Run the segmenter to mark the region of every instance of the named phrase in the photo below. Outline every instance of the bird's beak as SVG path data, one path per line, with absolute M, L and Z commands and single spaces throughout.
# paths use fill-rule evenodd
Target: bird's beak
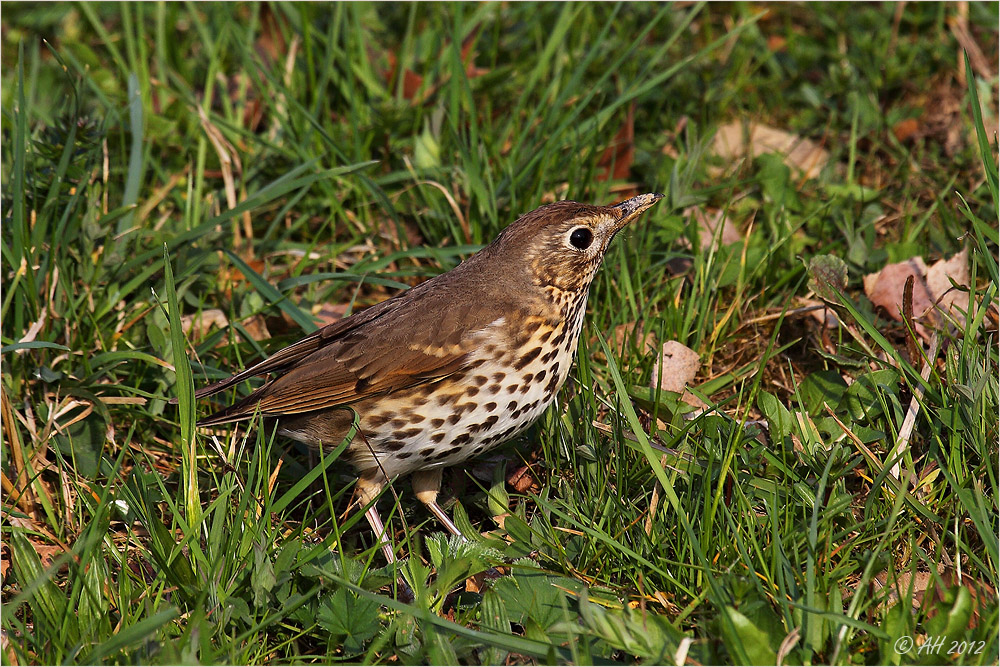
M 618 212 L 619 218 L 616 224 L 616 231 L 621 229 L 653 205 L 660 199 L 665 196 L 657 193 L 648 193 L 633 197 L 610 207 Z

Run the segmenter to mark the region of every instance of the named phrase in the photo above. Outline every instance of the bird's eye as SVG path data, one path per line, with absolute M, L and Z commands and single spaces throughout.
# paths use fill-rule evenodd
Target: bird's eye
M 585 250 L 591 245 L 593 238 L 593 233 L 586 227 L 578 227 L 571 232 L 569 239 L 569 241 L 572 246 L 580 250 Z

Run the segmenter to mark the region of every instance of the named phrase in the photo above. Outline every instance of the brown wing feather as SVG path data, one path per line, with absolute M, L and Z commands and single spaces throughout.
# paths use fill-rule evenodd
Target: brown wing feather
M 250 378 L 270 373 L 279 372 L 293 366 L 331 342 L 359 327 L 380 317 L 394 306 L 397 299 L 405 297 L 407 292 L 371 307 L 361 312 L 326 326 L 316 331 L 295 343 L 280 350 L 267 359 L 229 377 L 201 388 L 195 392 L 195 398 L 201 398 L 213 395 Z
M 325 409 L 445 377 L 465 367 L 469 361 L 469 352 L 477 348 L 485 337 L 505 336 L 500 313 L 510 313 L 511 305 L 476 299 L 455 300 L 447 283 L 432 290 L 428 281 L 404 294 L 323 329 L 278 352 L 267 360 L 197 392 L 198 397 L 213 394 L 247 378 L 267 373 L 275 374 L 272 380 L 235 404 L 200 421 L 201 426 L 249 419 L 257 412 L 270 416 L 281 416 Z

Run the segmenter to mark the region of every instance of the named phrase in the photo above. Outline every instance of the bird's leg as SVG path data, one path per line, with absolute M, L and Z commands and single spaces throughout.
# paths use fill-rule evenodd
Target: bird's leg
M 411 478 L 413 489 L 418 500 L 426 505 L 444 527 L 454 535 L 467 539 L 438 504 L 436 500 L 441 485 L 442 475 L 442 468 L 433 468 L 414 472 Z
M 388 563 L 393 566 L 397 561 L 394 552 L 387 535 L 386 530 L 377 511 L 376 505 L 373 501 L 377 498 L 383 487 L 383 483 L 362 477 L 357 482 L 356 489 L 362 505 L 370 505 L 365 514 L 366 518 L 374 532 Z
M 365 505 L 371 504 L 365 515 L 377 538 L 389 566 L 395 567 L 398 562 L 393 549 L 388 538 L 386 530 L 378 513 L 374 502 L 385 484 L 370 478 L 360 477 L 356 485 L 356 489 L 361 503 Z M 399 586 L 397 599 L 406 602 L 413 602 L 415 598 L 413 591 L 401 574 L 396 578 Z

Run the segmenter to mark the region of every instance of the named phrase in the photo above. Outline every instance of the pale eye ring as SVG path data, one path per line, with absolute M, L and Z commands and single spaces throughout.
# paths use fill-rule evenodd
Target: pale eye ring
M 578 227 L 573 230 L 569 237 L 569 242 L 571 246 L 579 250 L 586 250 L 591 244 L 593 240 L 593 233 L 588 227 Z

